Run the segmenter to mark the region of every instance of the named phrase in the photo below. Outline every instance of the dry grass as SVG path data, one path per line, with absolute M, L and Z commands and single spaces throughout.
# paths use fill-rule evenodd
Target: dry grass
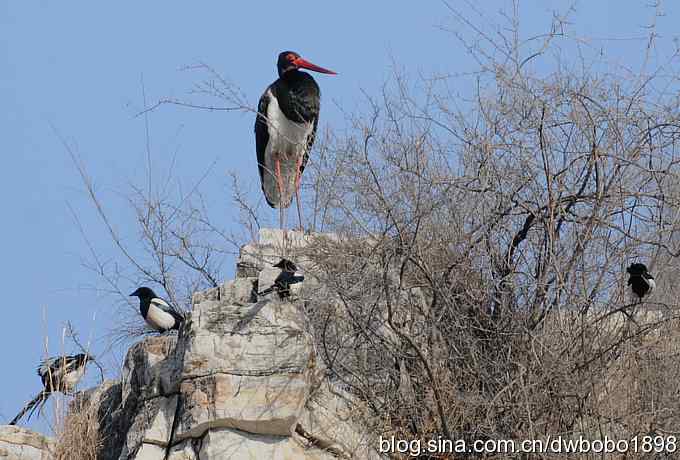
M 99 424 L 96 405 L 89 404 L 87 398 L 78 398 L 69 405 L 69 411 L 63 419 L 61 424 L 57 427 L 56 434 L 54 460 L 96 460 L 98 451 L 103 442 L 99 428 Z

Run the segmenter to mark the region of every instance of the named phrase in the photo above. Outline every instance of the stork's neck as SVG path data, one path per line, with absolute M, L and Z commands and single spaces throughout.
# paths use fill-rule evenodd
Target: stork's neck
M 305 83 L 314 78 L 308 73 L 295 69 L 293 69 L 284 73 L 280 78 L 288 85 L 294 87 Z
M 278 81 L 274 83 L 274 94 L 278 101 L 281 110 L 289 120 L 299 123 L 306 122 L 311 122 L 318 117 L 320 101 L 320 94 L 318 85 L 310 74 L 296 70 L 292 70 L 285 73 Z

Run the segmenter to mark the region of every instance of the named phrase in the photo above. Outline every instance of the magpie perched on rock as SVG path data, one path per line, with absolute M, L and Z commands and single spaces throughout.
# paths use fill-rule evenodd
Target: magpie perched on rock
M 632 263 L 627 269 L 627 271 L 630 275 L 628 282 L 631 292 L 641 301 L 643 297 L 650 295 L 656 287 L 656 284 L 653 276 L 649 273 L 645 264 L 639 263 Z
M 283 257 L 279 262 L 273 265 L 273 267 L 280 268 L 281 272 L 277 277 L 272 286 L 259 293 L 259 295 L 266 295 L 274 291 L 276 291 L 281 299 L 290 297 L 291 293 L 291 285 L 300 283 L 304 280 L 304 276 L 296 273 L 298 269 L 295 263 Z
M 140 301 L 140 313 L 149 325 L 158 332 L 163 333 L 173 329 L 178 330 L 184 319 L 183 315 L 181 314 L 164 300 L 156 295 L 153 290 L 147 287 L 140 287 L 129 295 L 138 297 Z
M 69 393 L 73 392 L 77 383 L 83 376 L 85 372 L 87 362 L 93 359 L 89 354 L 85 353 L 75 355 L 67 356 L 51 357 L 41 361 L 40 365 L 37 370 L 38 375 L 40 376 L 43 384 L 43 388 L 38 395 L 29 402 L 24 407 L 9 424 L 14 425 L 29 411 L 28 421 L 37 408 L 42 408 L 51 393 L 56 392 Z

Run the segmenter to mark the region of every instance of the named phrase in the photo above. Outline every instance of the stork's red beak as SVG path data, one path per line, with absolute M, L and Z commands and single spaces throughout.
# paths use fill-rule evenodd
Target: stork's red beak
M 337 73 L 331 70 L 329 70 L 311 63 L 300 57 L 297 57 L 293 62 L 294 65 L 299 68 L 303 68 L 317 72 L 326 74 L 337 75 Z

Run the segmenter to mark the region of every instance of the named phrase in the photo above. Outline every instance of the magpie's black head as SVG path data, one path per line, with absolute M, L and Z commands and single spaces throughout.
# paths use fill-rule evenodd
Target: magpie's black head
M 140 287 L 131 294 L 129 295 L 131 296 L 135 296 L 141 299 L 151 299 L 157 297 L 153 290 L 147 287 Z
M 632 263 L 627 269 L 627 271 L 630 275 L 635 276 L 641 276 L 644 274 L 648 272 L 646 265 L 641 263 Z
M 322 73 L 334 75 L 337 74 L 330 70 L 323 68 L 303 59 L 298 53 L 291 51 L 285 51 L 279 54 L 277 64 L 277 68 L 279 76 L 283 76 L 283 74 L 291 70 L 296 70 L 302 68 Z
M 287 259 L 283 258 L 279 261 L 279 262 L 273 265 L 273 267 L 279 268 L 287 272 L 293 272 L 297 271 L 297 266 L 291 261 Z
M 73 356 L 74 359 L 81 365 L 88 361 L 94 360 L 93 356 L 86 353 L 81 353 Z

